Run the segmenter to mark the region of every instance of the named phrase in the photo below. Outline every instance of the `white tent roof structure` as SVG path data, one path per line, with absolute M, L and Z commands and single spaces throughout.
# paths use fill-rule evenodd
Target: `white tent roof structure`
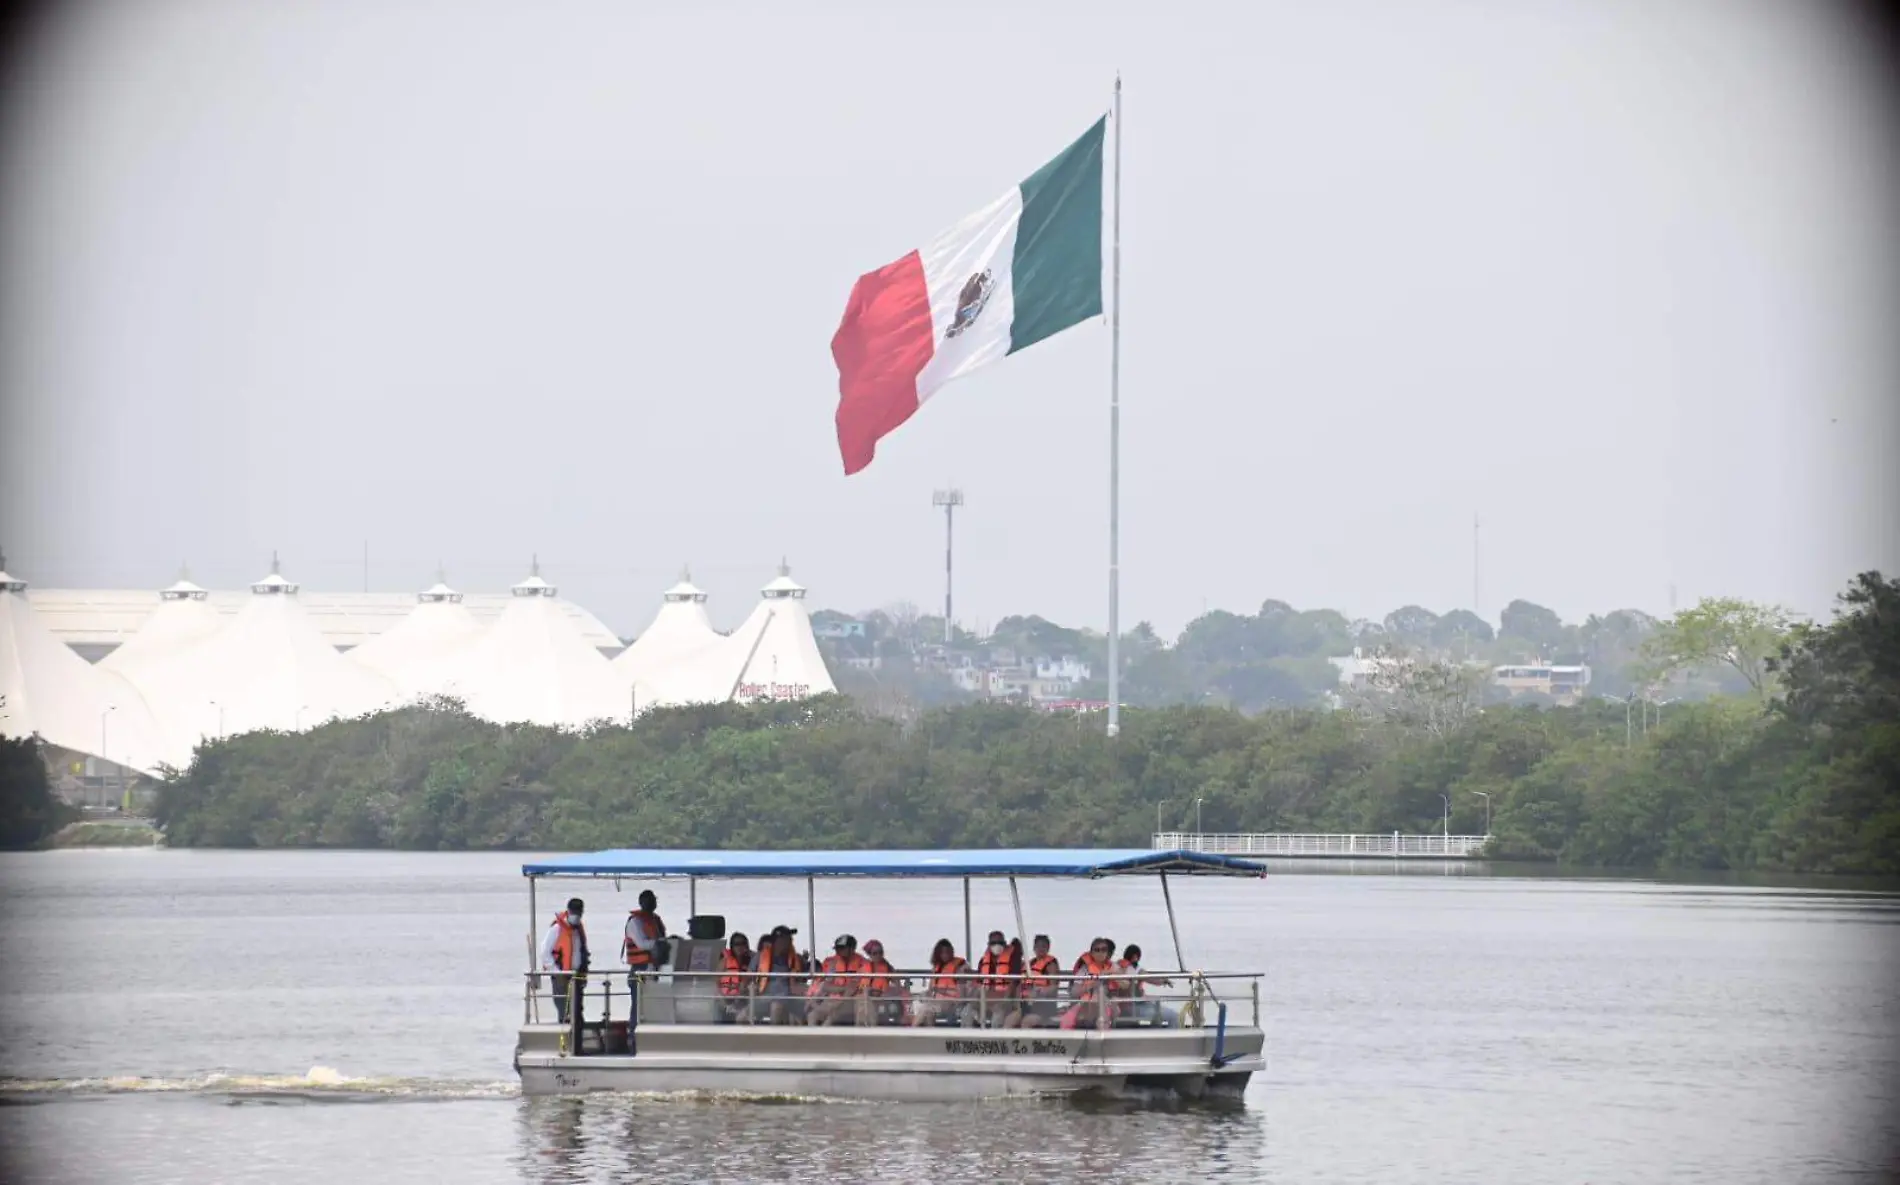
M 128 669 L 127 676 L 146 696 L 171 744 L 185 755 L 203 738 L 265 729 L 293 731 L 314 727 L 333 717 L 350 717 L 373 712 L 400 699 L 393 683 L 380 674 L 349 661 L 327 643 L 298 602 L 299 586 L 281 576 L 275 555 L 270 573 L 252 585 L 250 601 L 213 636 L 168 658 Z
M 34 586 L 27 593 L 43 623 L 62 641 L 77 648 L 104 651 L 126 643 L 163 604 L 147 589 L 52 589 Z M 305 587 L 297 594 L 304 611 L 334 648 L 359 646 L 403 621 L 416 606 L 414 593 L 327 591 Z M 563 599 L 557 602 L 595 646 L 608 655 L 617 655 L 624 645 L 614 630 L 582 606 Z M 492 624 L 513 600 L 505 592 L 466 592 L 463 604 L 480 623 Z M 233 589 L 211 588 L 207 602 L 228 621 L 251 600 L 249 587 Z
M 147 773 L 155 773 L 168 758 L 165 739 L 146 702 L 131 684 L 114 672 L 98 670 L 60 641 L 39 619 L 25 595 L 26 583 L 6 574 L 0 558 L 0 734 L 17 737 L 37 735 L 48 743 Z
M 452 668 L 452 694 L 458 695 L 472 714 L 497 723 L 531 723 L 560 727 L 578 727 L 599 719 L 625 719 L 632 707 L 631 683 L 584 637 L 557 599 L 558 589 L 540 577 L 537 560 L 529 577 L 511 589 L 513 600 L 493 625 L 462 652 Z
M 347 652 L 347 659 L 389 678 L 403 696 L 411 698 L 437 694 L 456 694 L 455 673 L 464 653 L 482 634 L 485 627 L 463 603 L 463 594 L 448 586 L 440 570 L 434 585 L 416 595 L 416 604 L 409 614 L 393 627 Z
M 735 701 L 790 700 L 829 693 L 836 689 L 816 642 L 805 605 L 806 588 L 790 578 L 789 567 L 782 562 L 777 576 L 762 588 L 760 603 L 742 625 L 716 647 L 673 664 L 646 677 L 653 684 L 657 705 Z
M 706 655 L 725 643 L 726 638 L 715 630 L 706 610 L 707 595 L 691 582 L 690 571 L 685 571 L 679 582 L 663 594 L 663 602 L 651 625 L 624 651 L 612 661 L 623 679 L 640 682 L 653 680 L 671 667 Z
M 157 593 L 157 607 L 132 636 L 100 660 L 98 667 L 123 672 L 162 660 L 200 644 L 218 631 L 227 620 L 209 601 L 209 592 L 191 581 L 186 571 L 181 568 L 178 581 Z

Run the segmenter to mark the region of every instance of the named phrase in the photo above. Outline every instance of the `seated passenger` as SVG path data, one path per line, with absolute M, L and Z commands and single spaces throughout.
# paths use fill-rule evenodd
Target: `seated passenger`
M 941 938 L 934 946 L 930 961 L 931 973 L 925 998 L 916 1003 L 912 1026 L 931 1025 L 939 1016 L 956 1024 L 958 1013 L 969 993 L 968 981 L 956 977 L 967 971 L 967 962 L 955 953 L 954 944 L 947 938 Z
M 1022 966 L 1020 942 L 1005 943 L 1002 931 L 992 931 L 988 936 L 985 952 L 980 958 L 977 968 L 979 992 L 976 1024 L 991 1027 L 1018 1027 L 1021 1019 L 1020 1001 Z
M 1057 1023 L 1059 1006 L 1057 1001 L 1058 989 L 1059 961 L 1050 953 L 1051 939 L 1046 935 L 1036 935 L 1032 945 L 1033 953 L 1026 963 L 1021 1027 L 1041 1027 L 1052 1026 Z
M 1167 1027 L 1175 1023 L 1179 1013 L 1160 1002 L 1142 999 L 1145 994 L 1143 985 L 1172 986 L 1172 979 L 1155 976 L 1141 976 L 1119 982 L 1117 994 L 1132 1001 L 1130 1011 L 1131 1018 Z M 1138 945 L 1130 944 L 1124 950 L 1122 959 L 1116 964 L 1116 973 L 1122 975 L 1139 976 L 1142 953 Z
M 854 1024 L 856 1019 L 856 1000 L 864 991 L 864 980 L 858 977 L 867 969 L 864 959 L 857 953 L 857 943 L 854 936 L 845 933 L 834 941 L 834 954 L 824 960 L 819 974 L 813 978 L 809 992 L 811 998 L 807 1012 L 807 1023 L 813 1025 L 839 1025 Z
M 796 930 L 780 925 L 771 932 L 769 945 L 762 944 L 756 964 L 754 980 L 760 1007 L 758 1018 L 765 1023 L 780 1024 L 794 1023 L 803 1016 L 803 982 L 809 971 L 808 961 L 794 949 L 793 938 Z
M 882 942 L 873 938 L 863 945 L 865 969 L 871 975 L 859 1000 L 858 1023 L 862 1025 L 892 1025 L 902 1022 L 908 992 L 904 981 L 895 975 L 895 969 L 885 958 Z
M 721 975 L 717 982 L 721 1003 L 722 1018 L 727 1023 L 749 1023 L 752 1018 L 750 994 L 747 990 L 749 975 L 753 970 L 753 957 L 746 934 L 736 932 L 730 937 L 728 948 L 721 952 Z
M 1077 960 L 1072 972 L 1071 995 L 1075 1002 L 1061 1017 L 1060 1028 L 1105 1026 L 1111 1021 L 1115 1011 L 1114 1005 L 1108 998 L 1106 978 L 1114 973 L 1114 948 L 1111 939 L 1099 937 L 1092 941 L 1090 949 Z

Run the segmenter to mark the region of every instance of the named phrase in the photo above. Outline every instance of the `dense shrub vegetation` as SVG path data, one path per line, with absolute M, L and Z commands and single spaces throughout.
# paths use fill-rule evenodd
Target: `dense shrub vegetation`
M 1105 738 L 1101 719 L 986 704 L 938 708 L 899 723 L 840 697 L 790 704 L 674 709 L 580 734 L 479 722 L 446 702 L 329 724 L 305 735 L 251 734 L 208 744 L 160 792 L 158 815 L 172 845 L 582 849 L 617 845 L 791 847 L 1145 844 L 1158 814 L 1165 828 L 1192 828 L 1197 797 L 1206 831 L 1437 832 L 1448 795 L 1453 832 L 1480 832 L 1488 794 L 1497 855 L 1602 866 L 1900 873 L 1900 583 L 1867 573 L 1850 588 L 1833 623 L 1797 627 L 1785 637 L 1761 687 L 1742 695 L 1670 706 L 1662 719 L 1632 730 L 1624 705 L 1601 700 L 1562 708 L 1492 705 L 1460 713 L 1291 709 L 1244 715 L 1222 707 L 1168 707 L 1127 712 L 1120 738 Z
M 35 846 L 77 817 L 79 813 L 58 799 L 52 791 L 40 741 L 36 738 L 0 737 L 0 849 L 16 850 Z

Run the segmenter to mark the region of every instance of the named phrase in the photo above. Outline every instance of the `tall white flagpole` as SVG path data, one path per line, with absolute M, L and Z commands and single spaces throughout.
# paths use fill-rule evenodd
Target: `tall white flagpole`
M 1122 138 L 1122 86 L 1118 71 L 1115 80 L 1112 121 L 1114 129 L 1114 208 L 1112 230 L 1112 302 L 1110 310 L 1111 345 L 1109 495 L 1108 707 L 1107 735 L 1114 738 L 1119 732 L 1119 413 L 1119 364 L 1121 249 L 1120 238 Z

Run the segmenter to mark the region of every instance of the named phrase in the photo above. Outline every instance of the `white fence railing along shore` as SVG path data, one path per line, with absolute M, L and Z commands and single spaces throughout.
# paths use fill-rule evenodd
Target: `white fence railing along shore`
M 1211 834 L 1180 832 L 1154 833 L 1152 847 L 1158 850 L 1180 849 L 1230 855 L 1294 858 L 1362 858 L 1479 859 L 1490 836 L 1478 835 L 1336 834 L 1261 833 L 1255 834 Z

